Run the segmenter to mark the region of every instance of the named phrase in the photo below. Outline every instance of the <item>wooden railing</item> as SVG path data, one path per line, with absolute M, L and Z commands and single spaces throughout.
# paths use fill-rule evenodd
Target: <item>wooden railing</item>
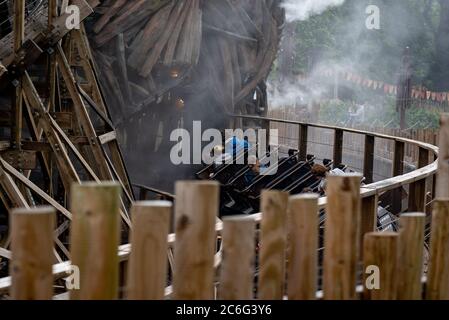
M 79 289 L 69 291 L 72 299 L 114 299 L 120 297 L 135 299 L 162 299 L 168 295 L 175 299 L 253 299 L 255 286 L 256 297 L 262 299 L 313 299 L 322 297 L 326 299 L 421 299 L 449 299 L 449 259 L 445 258 L 449 251 L 449 199 L 447 187 L 449 143 L 446 138 L 440 139 L 441 155 L 437 191 L 440 198 L 433 201 L 433 218 L 428 273 L 423 272 L 424 213 L 403 214 L 400 218 L 401 232 L 374 232 L 378 194 L 410 184 L 413 190 L 412 202 L 418 212 L 424 212 L 425 181 L 437 172 L 437 160 L 430 162 L 429 158 L 438 156 L 438 147 L 408 139 L 349 129 L 301 123 L 296 123 L 304 136 L 310 126 L 336 130 L 338 140 L 334 152 L 336 160 L 341 155 L 345 132 L 364 134 L 368 141 L 365 160 L 368 168 L 373 159 L 370 146 L 376 138 L 392 139 L 395 143 L 394 171 L 397 175 L 389 179 L 360 187 L 361 175 L 355 174 L 328 177 L 325 199 L 310 195 L 290 196 L 282 191 L 264 191 L 261 200 L 262 213 L 253 216 L 231 217 L 217 222 L 219 203 L 219 185 L 214 182 L 180 182 L 176 185 L 174 213 L 175 234 L 169 234 L 171 202 L 136 202 L 132 208 L 133 226 L 129 244 L 119 246 L 119 202 L 120 187 L 113 183 L 78 185 L 72 191 L 71 262 L 52 265 L 54 208 L 15 209 L 11 213 L 12 250 L 11 265 L 11 277 L 0 279 L 0 290 L 17 299 L 52 299 L 54 280 L 69 276 L 76 288 L 76 273 L 73 266 L 80 269 Z M 420 148 L 421 169 L 401 175 L 404 144 L 413 144 Z M 323 262 L 318 263 L 318 211 L 321 207 L 326 210 Z M 372 291 L 364 285 L 369 267 L 378 267 L 381 288 Z M 323 289 L 318 291 L 317 281 L 319 264 L 323 266 Z M 442 138 L 449 129 L 449 116 L 442 116 Z M 125 281 L 119 282 L 120 263 L 127 263 Z M 256 224 L 260 225 L 260 247 L 255 250 Z M 217 235 L 221 237 L 223 256 L 216 253 Z M 258 255 L 258 281 L 256 287 L 254 281 L 256 251 Z M 250 117 L 264 122 L 286 121 Z M 298 148 L 306 153 L 308 147 L 301 143 Z M 357 266 L 361 260 L 363 265 L 361 277 Z M 167 263 L 173 267 L 167 276 Z M 298 141 L 307 141 L 302 135 Z M 213 289 L 218 282 L 218 291 Z M 37 230 L 49 230 L 44 233 Z
M 408 210 L 414 211 L 425 212 L 425 198 L 426 194 L 425 185 L 426 179 L 433 177 L 437 170 L 438 147 L 431 144 L 400 137 L 348 128 L 336 127 L 327 125 L 306 123 L 288 120 L 240 115 L 234 115 L 235 119 L 250 120 L 260 122 L 262 128 L 270 128 L 275 123 L 279 123 L 295 125 L 299 128 L 298 146 L 299 154 L 303 158 L 299 160 L 305 160 L 308 148 L 308 136 L 309 128 L 314 128 L 330 130 L 334 131 L 333 154 L 334 165 L 338 165 L 342 163 L 344 144 L 344 133 L 349 133 L 365 136 L 365 142 L 363 158 L 363 174 L 366 182 L 370 182 L 362 188 L 360 193 L 364 204 L 371 207 L 371 203 L 377 203 L 376 197 L 386 192 L 393 190 L 398 190 L 402 187 L 409 185 L 411 186 L 411 194 L 415 196 L 409 197 L 409 206 Z M 392 168 L 392 177 L 378 182 L 373 182 L 375 151 L 374 146 L 377 139 L 389 140 L 394 142 L 394 152 Z M 419 158 L 418 169 L 412 172 L 404 173 L 404 152 L 406 144 L 419 148 Z M 394 201 L 393 205 L 397 207 L 392 209 L 397 213 L 402 211 L 401 205 L 401 201 Z M 319 207 L 323 209 L 327 201 L 326 197 L 319 200 Z

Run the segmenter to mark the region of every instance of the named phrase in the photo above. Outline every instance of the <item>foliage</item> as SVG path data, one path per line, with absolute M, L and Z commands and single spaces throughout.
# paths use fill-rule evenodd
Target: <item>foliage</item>
M 347 0 L 342 6 L 328 10 L 322 14 L 313 16 L 306 21 L 296 22 L 296 44 L 295 71 L 304 74 L 310 74 L 319 65 L 331 66 L 358 73 L 368 78 L 394 84 L 397 82 L 401 62 L 405 48 L 409 46 L 412 60 L 412 85 L 422 85 L 433 91 L 449 91 L 449 0 Z M 369 90 L 351 87 L 355 92 L 354 96 L 359 103 L 369 103 L 375 111 L 365 117 L 367 122 L 377 121 L 395 126 L 398 122 L 394 97 L 382 97 L 376 93 L 364 92 Z M 417 127 L 438 126 L 438 109 L 424 108 L 413 105 L 407 112 L 407 123 Z M 324 104 L 320 112 L 321 120 L 345 121 L 352 98 L 344 97 L 345 102 L 332 101 Z M 380 7 L 381 30 L 368 30 L 365 25 L 367 15 L 365 11 L 368 4 Z

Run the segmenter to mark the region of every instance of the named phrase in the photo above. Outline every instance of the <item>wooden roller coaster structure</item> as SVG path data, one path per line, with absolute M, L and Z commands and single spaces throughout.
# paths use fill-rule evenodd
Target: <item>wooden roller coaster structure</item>
M 156 110 L 156 117 L 171 113 L 156 107 L 163 101 L 171 101 L 171 90 L 191 84 L 192 80 L 185 84 L 184 79 L 202 77 L 198 70 L 207 73 L 215 72 L 214 87 L 223 86 L 230 90 L 220 97 L 221 115 L 248 107 L 245 100 L 266 77 L 275 58 L 283 21 L 283 15 L 277 1 L 246 1 L 244 7 L 233 1 L 226 2 L 228 11 L 240 19 L 240 24 L 232 25 L 220 10 L 221 2 L 158 0 L 151 1 L 45 0 L 5 0 L 0 3 L 1 24 L 0 55 L 0 101 L 1 117 L 0 178 L 2 211 L 0 224 L 4 226 L 0 231 L 0 257 L 4 263 L 2 269 L 5 274 L 10 253 L 10 238 L 8 229 L 9 209 L 19 207 L 29 208 L 45 204 L 53 206 L 59 214 L 55 233 L 55 261 L 61 262 L 69 260 L 68 243 L 68 232 L 72 215 L 69 209 L 70 188 L 74 184 L 90 181 L 118 181 L 122 187 L 121 210 L 123 236 L 127 234 L 131 224 L 128 210 L 135 197 L 119 144 L 120 134 L 116 129 L 120 123 L 128 123 Z M 209 50 L 215 51 L 225 49 L 219 66 L 207 60 Z M 266 98 L 263 91 L 257 90 L 258 104 L 251 107 L 266 110 Z M 226 63 L 234 64 L 233 70 L 240 76 L 229 73 L 220 76 Z M 161 197 L 171 197 L 162 191 L 145 187 L 141 193 L 154 192 Z M 163 70 L 172 75 L 168 84 L 157 78 Z M 203 16 L 202 12 L 215 12 L 220 18 L 217 22 Z M 212 33 L 212 45 L 200 44 L 207 32 Z M 140 80 L 134 83 L 131 76 L 137 69 Z M 156 22 L 160 24 L 167 22 L 166 28 L 154 30 Z M 126 138 L 127 134 L 122 132 L 126 145 L 138 143 Z M 257 37 L 239 36 L 240 32 L 255 33 Z M 73 18 L 79 18 L 79 25 L 69 25 Z M 121 116 L 113 120 L 111 109 Z M 86 20 L 90 20 L 89 31 L 85 26 Z M 249 14 L 253 4 L 256 11 Z M 146 55 L 152 60 L 144 62 Z M 141 63 L 146 67 L 138 70 Z

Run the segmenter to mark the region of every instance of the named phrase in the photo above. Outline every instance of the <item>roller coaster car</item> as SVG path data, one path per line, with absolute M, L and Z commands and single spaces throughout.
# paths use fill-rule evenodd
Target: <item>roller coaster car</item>
M 295 194 L 311 192 L 324 196 L 325 182 L 325 177 L 328 172 L 339 174 L 349 171 L 346 165 L 340 164 L 332 169 L 333 163 L 332 159 L 324 159 L 321 164 L 315 163 L 315 155 L 306 155 L 306 161 L 299 161 L 299 153 L 295 150 L 289 150 L 288 155 L 280 158 L 274 167 L 259 165 L 271 157 L 268 153 L 256 161 L 248 161 L 248 149 L 243 149 L 238 153 L 221 155 L 212 165 L 208 165 L 196 174 L 197 178 L 205 180 L 214 180 L 219 182 L 221 186 L 220 216 L 248 214 L 253 214 L 260 211 L 260 199 L 262 190 L 279 190 Z M 378 230 L 397 230 L 396 218 L 385 208 L 379 205 L 377 223 Z M 324 210 L 320 211 L 320 226 L 324 226 L 325 217 Z M 244 164 L 235 164 L 243 161 Z
M 248 144 L 237 150 L 235 143 L 231 154 L 227 153 L 218 156 L 213 164 L 207 166 L 200 171 L 196 173 L 197 178 L 205 180 L 215 180 L 221 184 L 221 215 L 250 214 L 259 212 L 261 190 L 281 190 L 294 194 L 309 192 L 323 193 L 322 184 L 326 172 L 331 170 L 332 160 L 325 159 L 322 165 L 315 164 L 315 157 L 307 154 L 306 161 L 298 161 L 299 153 L 295 150 L 289 150 L 288 155 L 280 158 L 274 166 L 267 163 L 271 157 L 269 152 L 258 159 L 250 159 Z M 341 165 L 342 170 L 346 168 Z

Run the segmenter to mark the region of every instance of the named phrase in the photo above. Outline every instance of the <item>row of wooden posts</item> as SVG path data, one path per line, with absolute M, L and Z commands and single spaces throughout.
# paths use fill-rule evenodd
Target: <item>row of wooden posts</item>
M 119 262 L 117 252 L 120 235 L 120 186 L 114 183 L 74 185 L 71 194 L 71 206 L 73 217 L 71 228 L 71 263 L 80 270 L 79 289 L 70 291 L 70 299 L 117 299 L 120 285 L 126 288 L 124 297 L 131 299 L 164 299 L 168 291 L 172 299 L 251 299 L 256 297 L 260 299 L 316 299 L 318 290 L 318 249 L 319 244 L 318 197 L 310 194 L 293 196 L 277 191 L 265 191 L 262 195 L 262 218 L 258 223 L 253 216 L 239 216 L 224 218 L 221 233 L 222 259 L 218 274 L 214 266 L 217 249 L 217 218 L 219 203 L 219 185 L 214 182 L 185 181 L 176 183 L 174 262 L 172 281 L 168 283 L 168 263 L 169 235 L 171 224 L 172 202 L 137 202 L 132 209 L 133 228 L 130 237 L 131 248 L 125 284 L 119 283 Z M 449 299 L 449 200 L 436 200 L 434 204 L 429 266 L 427 276 L 423 278 L 423 260 L 425 215 L 420 213 L 403 214 L 400 218 L 401 232 L 374 232 L 365 234 L 362 248 L 359 234 L 361 217 L 360 175 L 328 176 L 322 285 L 324 299 L 441 299 Z M 14 209 L 11 214 L 12 257 L 10 265 L 11 283 L 10 295 L 12 299 L 52 299 L 54 282 L 52 271 L 54 243 L 53 238 L 55 211 L 50 206 L 31 209 Z M 363 262 L 363 275 L 369 266 L 378 267 L 380 288 L 373 290 L 359 289 L 365 282 L 357 277 L 359 261 Z M 256 292 L 254 276 L 257 251 L 259 271 Z M 260 232 L 256 249 L 256 227 L 260 222 Z M 217 279 L 219 283 L 217 291 L 214 285 Z

